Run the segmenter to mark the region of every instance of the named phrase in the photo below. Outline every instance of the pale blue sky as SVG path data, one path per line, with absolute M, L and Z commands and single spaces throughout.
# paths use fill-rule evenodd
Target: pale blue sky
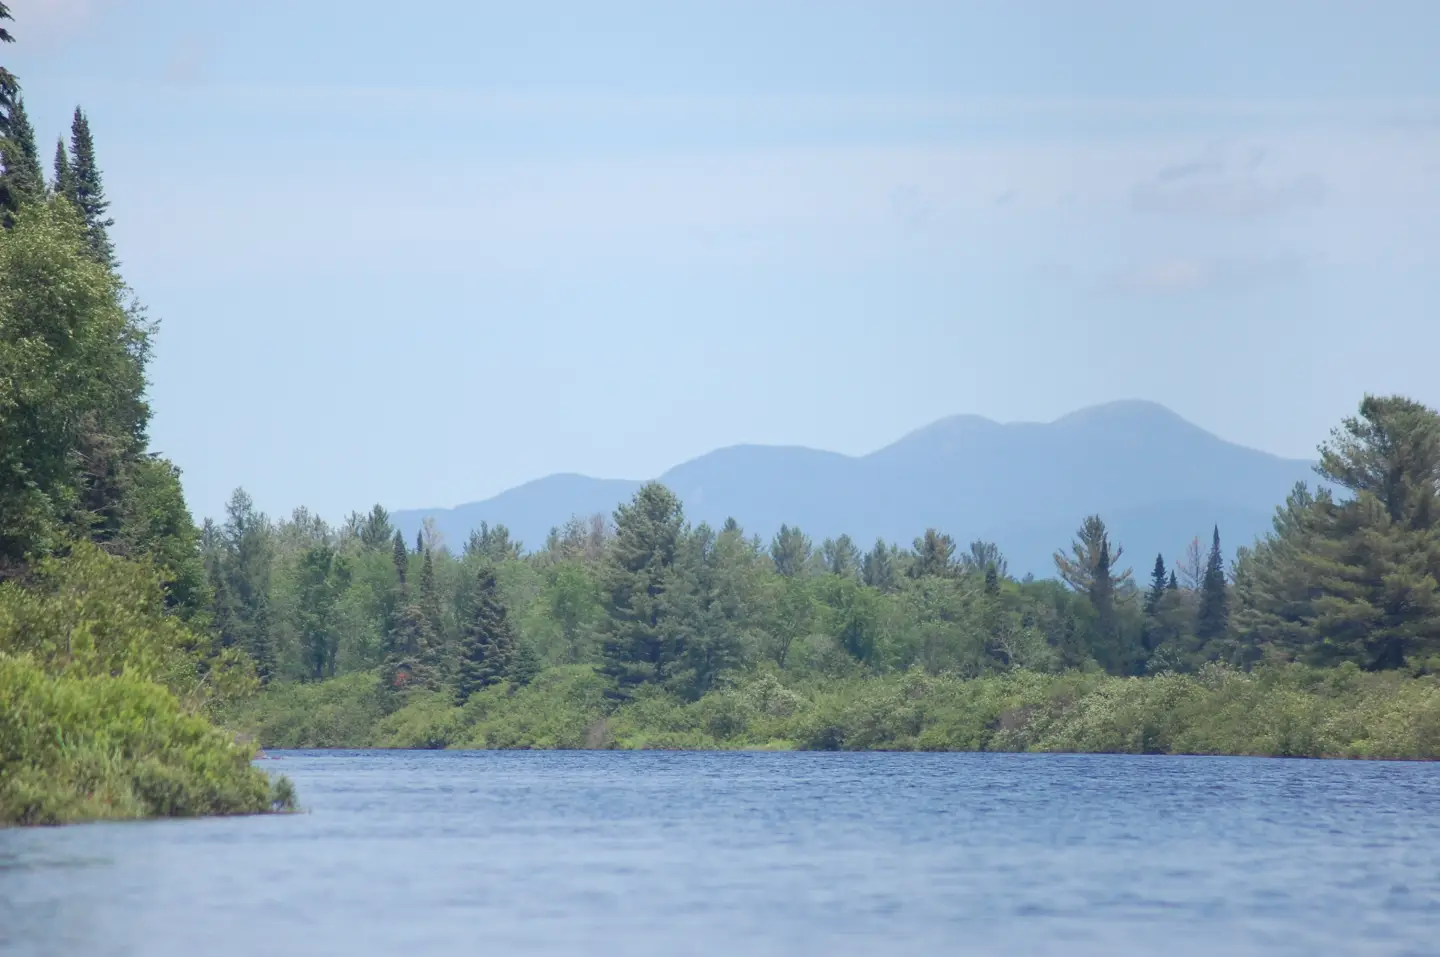
M 50 144 L 77 101 L 91 113 L 127 276 L 163 324 L 153 370 L 154 444 L 181 465 L 196 514 L 216 515 L 230 489 L 242 483 L 272 513 L 305 504 L 331 517 L 380 501 L 394 508 L 467 502 L 556 470 L 637 479 L 724 444 L 796 443 L 860 454 L 948 413 L 1047 420 L 1081 406 L 1124 397 L 1155 399 L 1223 437 L 1287 455 L 1306 455 L 1364 391 L 1400 391 L 1440 404 L 1440 67 L 1440 3 L 1076 2 L 528 2 L 320 0 L 13 0 L 19 42 L 5 53 Z

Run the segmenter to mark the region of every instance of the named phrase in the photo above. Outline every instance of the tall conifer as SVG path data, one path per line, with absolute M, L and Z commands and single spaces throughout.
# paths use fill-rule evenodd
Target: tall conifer
M 1152 575 L 1151 587 L 1147 593 L 1144 609 L 1147 616 L 1153 616 L 1157 613 L 1161 601 L 1168 586 L 1168 576 L 1162 553 L 1157 556 Z
M 40 202 L 45 196 L 45 182 L 38 154 L 34 131 L 24 107 L 23 99 L 17 98 L 9 113 L 9 135 L 0 148 L 0 158 L 3 162 L 3 172 L 0 176 L 0 205 L 4 210 L 4 224 L 7 228 L 13 225 L 15 213 L 22 207 Z
M 71 156 L 74 184 L 74 201 L 86 224 L 91 252 L 98 261 L 111 266 L 115 265 L 113 245 L 109 238 L 108 229 L 115 222 L 107 216 L 110 202 L 105 198 L 102 175 L 97 163 L 93 138 L 87 118 L 81 109 L 77 106 L 72 123 Z
M 456 705 L 463 705 L 473 693 L 503 680 L 510 675 L 516 659 L 516 643 L 507 608 L 500 593 L 493 567 L 487 562 L 480 570 L 470 608 L 462 632 L 461 656 L 456 691 Z
M 393 544 L 393 558 L 400 590 L 403 596 L 407 591 L 407 576 L 409 561 L 409 555 L 402 534 L 397 530 L 394 535 Z
M 1229 621 L 1228 591 L 1219 534 L 1217 526 L 1214 531 L 1213 541 L 1202 582 L 1196 621 L 1196 635 L 1203 641 L 1210 641 L 1225 635 Z
M 64 198 L 78 208 L 74 171 L 71 165 L 65 143 L 63 139 L 57 142 L 53 168 L 53 191 L 56 196 Z

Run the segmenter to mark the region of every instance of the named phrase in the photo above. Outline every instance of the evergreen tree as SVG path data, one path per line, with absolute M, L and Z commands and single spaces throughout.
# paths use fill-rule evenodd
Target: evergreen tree
M 1132 572 L 1129 568 L 1117 575 L 1113 570 L 1123 554 L 1123 547 L 1111 548 L 1105 523 L 1098 514 L 1085 518 L 1071 547 L 1070 556 L 1058 551 L 1053 555 L 1059 577 L 1075 591 L 1090 593 L 1099 574 L 1099 560 L 1103 550 L 1106 560 L 1106 573 L 1110 579 L 1108 587 L 1112 593 L 1130 579 Z
M 101 172 L 97 163 L 93 138 L 87 118 L 81 109 L 77 106 L 72 123 L 71 156 L 74 186 L 74 201 L 86 224 L 91 251 L 97 260 L 109 266 L 115 266 L 113 243 L 109 240 L 108 230 L 115 222 L 107 216 L 109 202 L 105 197 Z
M 423 528 L 417 532 L 417 535 L 415 545 L 415 554 L 422 554 L 425 550 Z
M 1211 548 L 1202 581 L 1196 618 L 1196 636 L 1205 644 L 1222 637 L 1227 632 L 1229 617 L 1228 591 L 1218 528 L 1215 527 Z
M 426 549 L 423 556 L 419 593 L 419 603 L 421 611 L 426 618 L 430 633 L 438 640 L 442 633 L 441 611 L 439 591 L 431 551 Z
M 8 117 L 9 132 L 0 148 L 0 160 L 3 164 L 3 171 L 0 175 L 0 206 L 4 211 L 3 221 L 6 228 L 14 227 L 14 215 L 23 207 L 42 202 L 45 196 L 46 186 L 38 154 L 34 131 L 24 107 L 23 99 L 16 98 Z
M 223 625 L 230 630 L 220 634 L 222 644 L 243 650 L 254 659 L 262 679 L 267 680 L 273 674 L 277 657 L 271 606 L 271 582 L 274 559 L 273 531 L 267 516 L 255 510 L 252 498 L 242 489 L 236 489 L 226 507 L 227 520 L 222 530 L 223 556 L 220 569 L 231 610 Z
M 952 576 L 956 570 L 954 557 L 956 550 L 956 544 L 951 536 L 938 532 L 935 528 L 931 528 L 914 541 L 915 559 L 909 570 L 910 577 L 919 579 L 929 576 L 942 577 Z
M 962 554 L 960 561 L 967 572 L 977 573 L 993 567 L 999 579 L 1008 578 L 1008 562 L 996 543 L 985 541 L 973 541 L 967 553 Z
M 1124 656 L 1121 648 L 1115 590 L 1116 582 L 1111 573 L 1111 560 L 1108 540 L 1102 539 L 1093 565 L 1088 590 L 1088 595 L 1097 617 L 1099 641 L 1095 650 L 1097 658 L 1110 673 L 1119 673 L 1125 666 Z
M 9 112 L 14 104 L 20 88 L 17 78 L 6 69 L 0 66 L 0 123 L 8 120 Z M 13 19 L 6 3 L 0 3 L 0 22 Z M 0 25 L 0 42 L 9 43 L 15 42 L 13 35 Z M 10 134 L 8 128 L 0 128 L 0 137 Z
M 517 645 L 507 608 L 501 596 L 494 568 L 486 563 L 481 567 L 461 636 L 460 662 L 456 691 L 456 705 L 463 705 L 473 693 L 503 680 L 510 675 L 517 662 Z
M 993 562 L 985 566 L 984 593 L 989 597 L 994 598 L 1000 595 L 999 575 L 997 567 Z
M 683 511 L 677 498 L 663 485 L 651 482 L 640 489 L 629 504 L 620 506 L 615 515 L 615 538 L 611 548 L 605 578 L 609 617 L 603 647 L 603 672 L 613 683 L 610 696 L 628 698 L 637 686 L 649 682 L 662 682 L 682 649 L 676 646 L 675 635 L 666 628 L 663 599 L 683 529 Z
M 737 526 L 716 534 L 706 523 L 682 535 L 673 567 L 667 576 L 662 602 L 663 619 L 675 650 L 675 660 L 666 671 L 666 687 L 688 699 L 696 699 L 712 689 L 721 674 L 740 666 L 743 655 L 743 638 L 754 612 L 754 580 L 750 573 L 758 564 Z
M 378 551 L 390 545 L 394 531 L 387 510 L 377 503 L 361 523 L 358 532 L 358 536 L 363 547 L 368 550 Z
M 1326 488 L 1313 493 L 1300 484 L 1276 514 L 1273 532 L 1246 557 L 1243 576 L 1236 574 L 1236 632 L 1246 644 L 1236 652 L 1252 658 L 1267 654 L 1325 665 L 1349 660 L 1367 669 L 1393 669 L 1440 655 L 1440 414 L 1409 398 L 1365 396 L 1358 417 L 1348 418 L 1321 448 L 1320 476 L 1352 494 L 1338 503 Z
M 798 529 L 783 524 L 771 544 L 771 556 L 777 572 L 784 577 L 797 577 L 804 574 L 811 557 L 812 548 L 810 539 Z
M 1179 583 L 1175 572 L 1172 569 L 1166 587 L 1166 591 L 1174 592 L 1179 590 Z
M 849 535 L 842 534 L 837 539 L 827 539 L 822 545 L 821 553 L 827 572 L 834 575 L 853 578 L 858 576 L 861 566 L 861 556 Z
M 409 555 L 402 535 L 398 530 L 394 533 L 393 544 L 393 559 L 400 591 L 403 596 L 408 594 L 407 576 L 409 564 Z
M 413 687 L 424 688 L 434 687 L 439 677 L 428 664 L 428 651 L 434 644 L 427 619 L 417 603 L 403 601 L 396 612 L 394 621 L 387 638 L 387 653 L 381 673 L 382 686 L 395 691 L 403 691 Z
M 1152 617 L 1157 614 L 1160 604 L 1169 585 L 1169 579 L 1174 576 L 1168 575 L 1162 553 L 1158 554 L 1152 574 L 1151 586 L 1147 593 L 1144 608 L 1147 617 Z
M 862 567 L 862 579 L 867 586 L 886 592 L 895 590 L 898 580 L 893 551 L 881 538 L 865 556 Z
M 54 160 L 53 175 L 53 191 L 55 195 L 68 201 L 78 210 L 79 204 L 75 174 L 71 164 L 65 143 L 62 138 L 57 144 Z

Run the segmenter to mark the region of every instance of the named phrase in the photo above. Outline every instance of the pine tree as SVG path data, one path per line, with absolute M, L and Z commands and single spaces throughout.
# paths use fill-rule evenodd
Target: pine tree
M 797 577 L 804 574 L 812 553 L 811 540 L 798 529 L 783 524 L 771 544 L 771 555 L 777 572 L 784 577 Z
M 1110 548 L 1107 526 L 1099 515 L 1091 515 L 1084 520 L 1071 547 L 1071 555 L 1056 551 L 1053 557 L 1059 576 L 1076 592 L 1089 592 L 1098 573 L 1099 557 L 1103 549 L 1107 560 L 1107 573 L 1110 577 L 1112 591 L 1130 579 L 1133 570 L 1127 569 L 1117 575 L 1113 571 L 1123 554 L 1123 547 Z
M 73 168 L 71 164 L 65 143 L 63 139 L 57 142 L 54 161 L 53 182 L 53 191 L 56 196 L 65 199 L 78 209 L 78 198 L 76 194 L 76 182 Z
M 1157 614 L 1161 602 L 1168 587 L 1169 577 L 1162 554 L 1157 555 L 1152 577 L 1151 586 L 1146 596 L 1144 610 L 1147 617 L 1152 617 Z
M 4 211 L 4 224 L 6 228 L 13 227 L 15 213 L 25 206 L 41 202 L 45 195 L 45 183 L 32 126 L 25 111 L 23 99 L 17 98 L 9 112 L 9 134 L 0 148 L 0 159 L 3 163 L 3 172 L 0 176 L 0 206 Z
M 376 504 L 369 515 L 361 521 L 358 536 L 363 547 L 368 550 L 377 551 L 390 544 L 393 531 L 388 512 L 383 506 Z
M 653 481 L 640 489 L 630 503 L 620 506 L 615 515 L 616 535 L 608 556 L 605 578 L 609 615 L 603 648 L 604 664 L 601 670 L 613 683 L 609 696 L 627 699 L 640 684 L 665 681 L 669 668 L 682 652 L 665 628 L 664 598 L 671 570 L 674 565 L 684 522 L 681 504 L 670 490 Z
M 423 528 L 417 532 L 415 547 L 415 554 L 422 554 L 425 550 Z
M 1206 644 L 1221 637 L 1227 632 L 1229 617 L 1228 592 L 1219 533 L 1216 526 L 1211 548 L 1202 581 L 1196 620 L 1196 636 Z
M 507 608 L 500 593 L 494 569 L 488 563 L 481 568 L 461 636 L 461 656 L 456 691 L 456 705 L 463 705 L 473 693 L 508 678 L 516 663 L 517 647 Z
M 956 571 L 955 557 L 956 545 L 952 537 L 931 528 L 925 531 L 924 535 L 914 541 L 915 559 L 909 570 L 910 577 L 918 579 L 929 576 L 942 577 L 953 576 Z
M 998 597 L 1000 593 L 999 578 L 999 574 L 996 565 L 992 563 L 985 566 L 984 593 L 991 598 Z
M 1168 581 L 1166 584 L 1166 590 L 1169 592 L 1174 592 L 1179 591 L 1179 583 L 1176 573 L 1172 570 L 1170 573 Z
M 93 138 L 85 113 L 77 106 L 72 123 L 71 157 L 73 165 L 74 201 L 86 223 L 91 251 L 97 260 L 109 266 L 115 266 L 113 245 L 107 231 L 115 222 L 107 216 L 109 202 L 105 199 L 102 176 L 97 163 Z

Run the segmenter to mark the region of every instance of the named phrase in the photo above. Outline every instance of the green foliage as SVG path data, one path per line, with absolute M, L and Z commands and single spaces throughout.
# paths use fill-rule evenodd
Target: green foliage
M 1196 637 L 1203 643 L 1217 642 L 1226 635 L 1229 618 L 1229 596 L 1218 528 L 1216 528 L 1202 581 L 1196 618 Z
M 502 681 L 511 674 L 516 662 L 517 649 L 508 609 L 502 599 L 494 569 L 487 565 L 481 568 L 472 598 L 470 610 L 462 627 L 461 659 L 456 689 L 456 703 L 461 706 L 476 692 Z
M 71 167 L 73 179 L 73 191 L 65 194 L 73 203 L 84 221 L 90 254 L 99 262 L 108 267 L 114 267 L 114 248 L 107 231 L 115 222 L 107 216 L 109 203 L 104 194 L 103 179 L 96 157 L 94 142 L 88 119 L 82 110 L 77 107 L 72 120 L 71 155 Z
M 248 660 L 233 652 L 214 652 L 207 639 L 167 612 L 162 575 L 150 564 L 114 558 L 90 543 L 77 542 L 67 558 L 46 558 L 36 565 L 29 583 L 10 582 L 0 586 L 0 652 L 27 656 L 53 674 L 77 677 L 125 676 L 162 685 L 192 707 L 211 706 L 253 692 L 253 674 Z
M 23 99 L 17 96 L 8 110 L 8 129 L 0 143 L 0 164 L 4 164 L 0 176 L 0 209 L 4 209 L 3 222 L 6 228 L 14 227 L 14 215 L 23 207 L 42 204 L 46 197 L 46 185 L 39 158 L 34 129 L 25 110 Z
M 93 527 L 102 540 L 116 536 L 126 474 L 143 452 L 143 434 L 149 411 L 143 400 L 147 332 L 123 306 L 119 280 L 89 257 L 83 227 L 62 204 L 48 203 L 21 210 L 12 229 L 0 233 L 0 381 L 7 383 L 0 395 L 0 576 L 14 572 L 29 555 L 43 555 L 74 533 L 90 534 Z
M 1021 670 L 970 679 L 908 671 L 881 678 L 853 677 L 788 684 L 766 671 L 689 701 L 652 684 L 638 689 L 622 704 L 608 697 L 606 679 L 584 665 L 550 669 L 522 689 L 503 682 L 472 694 L 462 708 L 441 691 L 415 695 L 393 713 L 379 707 L 373 676 L 357 675 L 318 685 L 281 686 L 245 703 L 232 719 L 255 732 L 267 747 L 750 749 L 1107 752 L 1143 754 L 1218 754 L 1407 759 L 1440 757 L 1440 683 L 1435 678 L 1289 666 L 1247 673 L 1213 663 L 1196 674 L 1128 678 L 1092 673 L 1045 674 Z
M 1234 616 L 1236 628 L 1258 655 L 1326 664 L 1349 661 L 1368 669 L 1396 669 L 1440 654 L 1440 460 L 1440 415 L 1409 399 L 1365 397 L 1358 417 L 1348 419 L 1321 448 L 1320 474 L 1351 496 L 1338 502 L 1326 489 L 1313 494 L 1301 485 L 1276 513 L 1273 532 L 1236 566 L 1235 592 L 1239 607 Z
M 0 824 L 58 824 L 76 820 L 259 813 L 272 807 L 272 790 L 265 775 L 251 766 L 252 749 L 240 746 L 201 717 L 186 713 L 166 689 L 130 675 L 49 674 L 29 658 L 0 654 L 0 769 Z
M 605 674 L 615 683 L 614 693 L 623 699 L 639 684 L 665 680 L 669 666 L 679 657 L 674 634 L 665 629 L 663 597 L 679 545 L 683 522 L 682 506 L 673 494 L 659 483 L 649 483 L 638 492 L 631 503 L 621 506 L 616 513 L 616 535 L 605 572 L 604 584 L 610 613 L 603 649 Z

